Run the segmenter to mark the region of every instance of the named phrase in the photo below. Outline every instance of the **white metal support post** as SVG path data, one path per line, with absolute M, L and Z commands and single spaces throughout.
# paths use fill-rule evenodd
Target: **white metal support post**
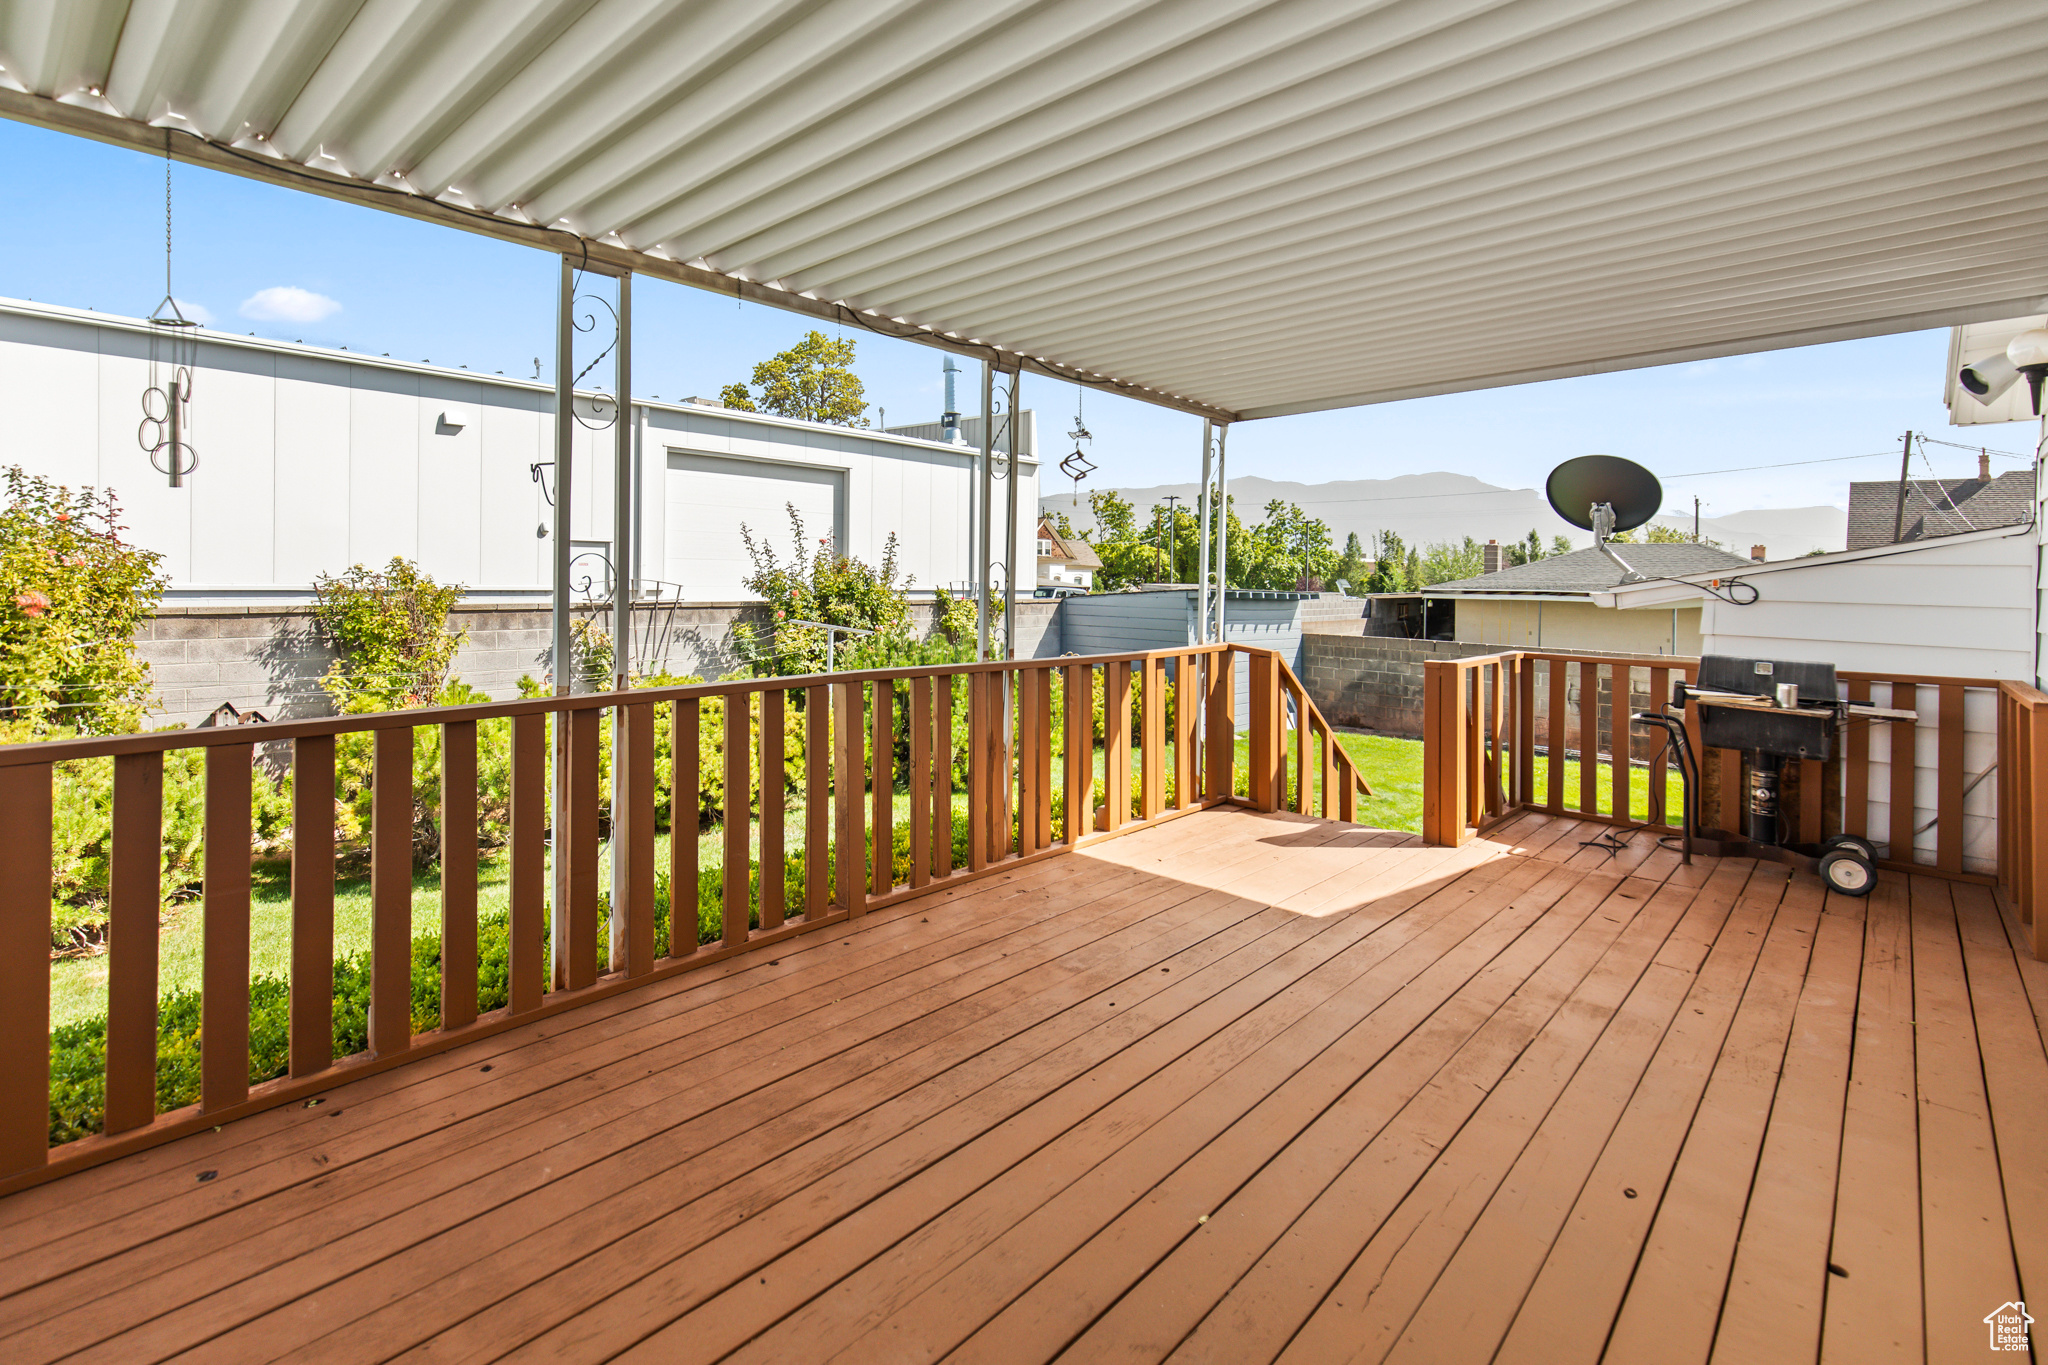
M 617 348 L 615 352 L 614 457 L 613 499 L 614 503 L 611 585 L 611 611 L 613 634 L 613 690 L 623 692 L 629 687 L 633 658 L 633 603 L 638 555 L 636 429 L 631 398 L 632 320 L 630 271 L 617 276 Z M 612 717 L 614 815 L 610 864 L 610 964 L 614 971 L 626 967 L 630 940 L 628 925 L 630 890 L 636 871 L 626 841 L 618 838 L 623 825 L 616 812 L 630 801 L 640 801 L 642 794 L 629 789 L 631 768 L 625 761 L 626 707 L 614 707 Z
M 573 444 L 574 308 L 575 268 L 565 255 L 560 264 L 556 337 L 552 539 L 551 636 L 550 663 L 554 694 L 561 697 L 572 692 L 574 679 L 570 577 L 573 554 L 571 513 Z M 566 841 L 562 839 L 569 784 L 567 713 L 556 713 L 553 722 L 552 829 L 558 836 L 551 840 L 551 973 L 558 988 L 566 983 L 568 872 Z
M 1015 622 L 1018 597 L 1015 584 L 1019 537 L 1019 507 L 1021 472 L 1021 429 L 1019 409 L 1021 370 L 1009 370 L 1006 375 L 1007 389 L 1003 415 L 1004 441 L 1008 448 L 1005 465 L 1008 484 L 1006 492 L 1006 537 L 1002 553 L 1004 593 L 1003 659 L 1015 658 Z
M 993 483 L 994 429 L 992 413 L 994 386 L 994 368 L 985 360 L 982 365 L 982 412 L 981 437 L 974 502 L 976 557 L 977 661 L 989 658 L 990 632 L 992 544 L 991 526 Z
M 1227 468 L 1226 457 L 1227 424 L 1216 424 L 1214 428 L 1217 476 L 1216 512 L 1217 532 L 1215 626 L 1214 642 L 1220 644 L 1227 641 L 1227 580 L 1229 499 L 1227 489 Z
M 1198 643 L 1208 643 L 1211 639 L 1211 613 L 1212 591 L 1210 581 L 1210 515 L 1212 504 L 1210 489 L 1212 474 L 1213 449 L 1212 424 L 1205 419 L 1202 428 L 1202 449 L 1198 503 Z

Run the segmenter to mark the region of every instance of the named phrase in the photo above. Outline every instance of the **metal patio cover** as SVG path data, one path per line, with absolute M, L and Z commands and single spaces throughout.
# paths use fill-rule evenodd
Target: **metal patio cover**
M 121 0 L 0 0 L 0 113 L 207 163 L 830 317 L 1119 387 L 1172 406 L 1243 419 L 2044 310 L 2048 283 L 2048 0 L 1516 0 L 1248 3 L 1237 0 Z

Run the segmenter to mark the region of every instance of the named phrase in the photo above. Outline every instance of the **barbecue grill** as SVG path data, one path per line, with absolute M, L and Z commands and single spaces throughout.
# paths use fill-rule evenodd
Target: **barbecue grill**
M 1850 720 L 1916 720 L 1916 713 L 1840 699 L 1833 664 L 1709 655 L 1701 659 L 1696 683 L 1677 682 L 1668 709 L 1636 713 L 1635 721 L 1664 729 L 1677 755 L 1685 793 L 1683 823 L 1685 853 L 1766 858 L 1817 873 L 1832 890 L 1854 896 L 1867 895 L 1875 883 L 1876 848 L 1868 840 L 1842 832 L 1815 843 L 1787 844 L 1780 808 L 1780 777 L 1786 760 L 1833 760 L 1837 743 Z M 1741 833 L 1699 828 L 1696 789 L 1699 769 L 1683 722 L 1688 700 L 1698 706 L 1701 747 L 1742 750 L 1748 775 L 1745 829 Z

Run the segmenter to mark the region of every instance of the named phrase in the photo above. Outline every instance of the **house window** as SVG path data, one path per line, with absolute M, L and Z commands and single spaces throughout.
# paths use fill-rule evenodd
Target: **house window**
M 1044 538 L 1039 538 L 1037 542 L 1037 553 L 1041 555 L 1050 555 L 1053 553 L 1051 540 Z

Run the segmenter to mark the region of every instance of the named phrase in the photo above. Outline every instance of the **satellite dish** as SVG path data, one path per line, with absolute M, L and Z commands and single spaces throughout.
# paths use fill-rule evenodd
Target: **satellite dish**
M 1609 455 L 1595 454 L 1570 459 L 1553 469 L 1545 488 L 1550 507 L 1565 521 L 1582 529 L 1594 530 L 1592 507 L 1603 503 L 1613 508 L 1613 531 L 1626 531 L 1647 523 L 1662 507 L 1661 485 L 1650 471 L 1633 461 Z

